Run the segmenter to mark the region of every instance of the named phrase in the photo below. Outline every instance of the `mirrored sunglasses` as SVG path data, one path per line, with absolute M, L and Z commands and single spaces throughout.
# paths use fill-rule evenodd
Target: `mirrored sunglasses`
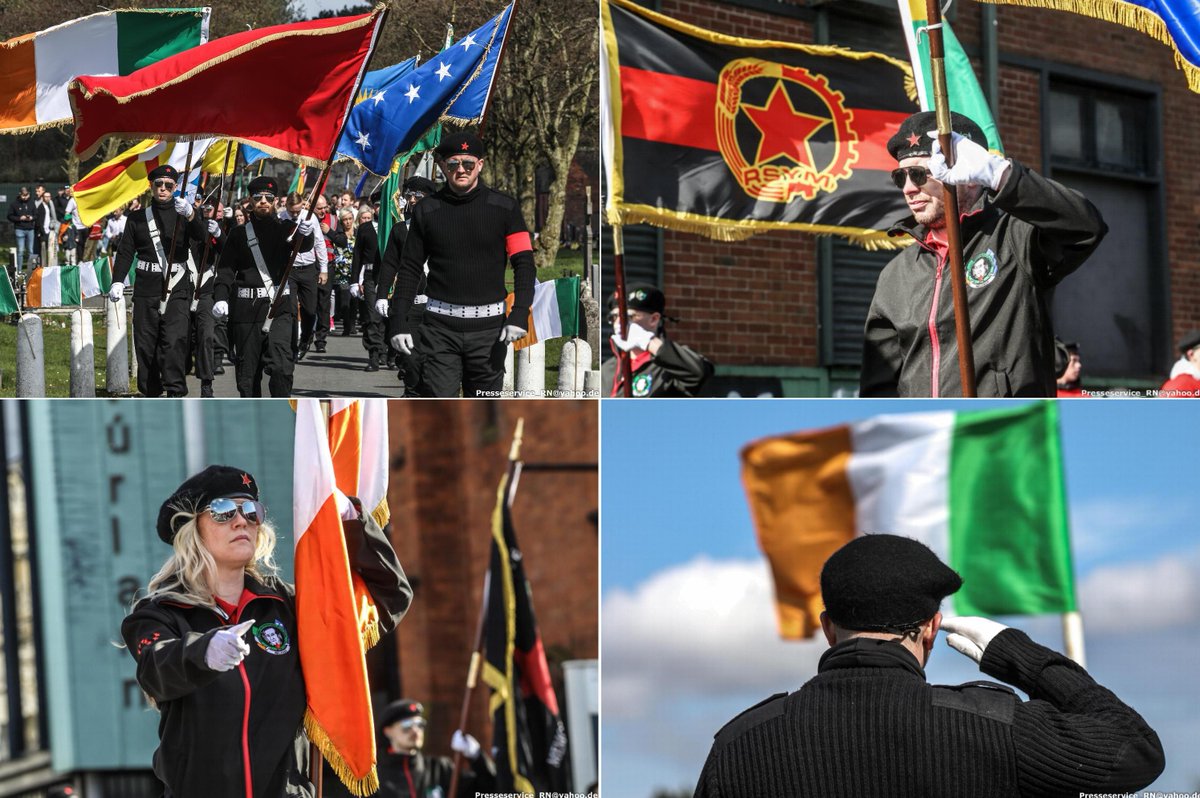
M 891 173 L 891 177 L 892 181 L 897 188 L 903 189 L 907 180 L 911 180 L 914 186 L 920 187 L 927 181 L 930 175 L 929 170 L 922 166 L 911 166 L 894 169 Z
M 226 523 L 232 520 L 239 511 L 247 521 L 254 524 L 261 524 L 265 519 L 265 507 L 261 502 L 250 500 L 239 501 L 229 498 L 216 498 L 211 501 L 207 509 L 214 521 L 218 523 Z
M 272 203 L 276 198 L 275 194 L 268 192 L 261 192 L 252 195 L 251 198 L 254 202 L 265 200 Z
M 169 179 L 155 179 L 152 184 L 154 188 L 164 187 L 172 189 L 176 186 L 176 182 Z
M 422 730 L 427 727 L 427 722 L 424 718 L 418 717 L 414 717 L 403 720 L 399 722 L 400 727 L 404 730 L 420 729 Z
M 451 172 L 455 172 L 461 167 L 468 173 L 472 172 L 477 165 L 478 161 L 471 161 L 459 159 L 454 159 L 445 161 L 445 167 Z

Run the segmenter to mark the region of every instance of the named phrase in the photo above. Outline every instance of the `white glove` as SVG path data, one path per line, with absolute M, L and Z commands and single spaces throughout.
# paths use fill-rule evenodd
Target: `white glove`
M 401 333 L 394 336 L 390 339 L 391 345 L 400 352 L 406 355 L 411 355 L 414 348 L 414 342 L 412 334 L 405 334 Z
M 109 294 L 109 298 L 113 303 L 120 301 L 123 296 L 125 287 L 124 283 L 115 280 L 110 287 Z
M 349 292 L 351 297 L 356 298 L 361 298 L 362 294 L 362 286 L 357 283 L 352 283 L 349 287 Z
M 635 348 L 646 350 L 655 336 L 654 333 L 646 329 L 635 323 L 631 323 L 628 338 L 621 337 L 619 333 L 612 336 L 612 340 L 618 348 L 624 351 L 629 351 Z
M 943 183 L 952 185 L 967 184 L 983 185 L 995 191 L 1000 189 L 1011 167 L 1011 163 L 1007 159 L 991 153 L 986 149 L 958 133 L 951 133 L 955 160 L 954 166 L 947 169 L 945 157 L 941 150 L 936 131 L 930 131 L 929 136 L 933 139 L 928 167 L 931 176 Z
M 212 315 L 218 319 L 223 318 L 228 315 L 228 304 L 225 300 L 215 302 L 212 308 Z
M 221 234 L 220 228 L 218 224 L 215 220 L 208 220 L 207 227 L 209 235 L 215 238 L 219 238 Z
M 174 206 L 177 213 L 185 217 L 186 219 L 191 220 L 194 214 L 194 209 L 190 203 L 182 197 L 174 197 Z
M 297 225 L 299 233 L 303 236 L 307 236 L 316 232 L 318 225 L 315 217 L 309 210 L 300 210 Z
M 1009 627 L 986 618 L 969 616 L 961 616 L 944 620 L 940 626 L 947 634 L 946 642 L 951 647 L 974 660 L 976 664 L 980 662 L 989 643 L 1000 633 Z
M 452 737 L 451 744 L 451 749 L 462 754 L 469 760 L 474 760 L 479 756 L 481 749 L 479 742 L 470 734 L 466 734 L 461 730 L 456 730 Z
M 498 340 L 503 343 L 510 344 L 526 336 L 527 330 L 514 325 L 505 325 L 500 332 Z
M 377 299 L 375 303 L 375 309 L 378 314 L 386 318 L 389 313 L 389 301 L 386 299 Z
M 230 627 L 224 628 L 215 633 L 211 639 L 205 654 L 205 662 L 209 668 L 215 671 L 227 671 L 237 666 L 250 652 L 250 647 L 242 637 L 256 621 L 252 619 Z
M 224 208 L 223 214 L 224 218 L 228 219 L 232 219 L 234 215 L 234 210 L 232 206 L 228 206 Z

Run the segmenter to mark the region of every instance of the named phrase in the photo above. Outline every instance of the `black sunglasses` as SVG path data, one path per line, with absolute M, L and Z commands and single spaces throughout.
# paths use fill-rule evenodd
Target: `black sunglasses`
M 156 188 L 160 187 L 164 187 L 173 189 L 176 185 L 175 181 L 168 179 L 157 179 L 153 181 L 153 186 Z
M 922 166 L 911 166 L 894 169 L 891 173 L 891 177 L 892 181 L 897 188 L 903 189 L 907 180 L 911 180 L 914 186 L 920 187 L 928 180 L 930 173 L 928 169 Z
M 470 161 L 458 159 L 453 160 L 448 160 L 444 162 L 447 169 L 452 173 L 457 170 L 460 166 L 468 173 L 472 172 L 478 163 L 478 161 Z
M 251 196 L 251 198 L 255 203 L 264 199 L 267 201 L 272 202 L 277 198 L 275 194 L 267 192 L 261 192 Z
M 207 508 L 213 520 L 218 523 L 226 523 L 232 520 L 239 511 L 247 521 L 254 524 L 261 524 L 265 519 L 265 507 L 262 503 L 252 500 L 246 500 L 240 503 L 234 499 L 222 497 L 213 499 Z

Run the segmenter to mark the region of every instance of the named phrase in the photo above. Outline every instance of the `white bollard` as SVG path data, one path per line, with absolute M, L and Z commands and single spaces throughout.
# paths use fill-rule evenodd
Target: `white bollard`
M 74 397 L 95 398 L 94 352 L 92 316 L 90 311 L 80 308 L 71 312 L 71 349 L 70 396 Z
M 576 398 L 581 396 L 584 389 L 584 376 L 591 362 L 592 352 L 590 345 L 584 339 L 574 338 L 566 341 L 563 346 L 559 363 L 559 368 L 557 384 L 557 396 L 565 398 Z
M 583 389 L 585 398 L 598 398 L 604 395 L 601 377 L 601 371 L 597 370 L 590 370 L 584 373 Z
M 18 321 L 16 346 L 17 350 L 16 396 L 20 398 L 39 398 L 45 396 L 45 378 L 42 318 L 36 314 L 23 314 Z
M 117 302 L 106 302 L 107 309 L 106 330 L 106 391 L 111 395 L 121 395 L 128 394 L 130 390 L 129 340 L 125 301 L 123 297 Z
M 545 392 L 545 344 L 540 342 L 524 348 L 515 354 L 515 386 L 516 396 L 544 398 Z
M 514 361 L 514 348 L 510 345 L 506 347 L 505 364 L 505 371 L 502 386 L 502 390 L 505 396 L 513 396 L 515 382 Z

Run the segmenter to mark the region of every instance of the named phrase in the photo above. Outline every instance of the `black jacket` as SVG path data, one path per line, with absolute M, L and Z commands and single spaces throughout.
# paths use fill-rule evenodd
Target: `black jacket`
M 219 609 L 151 598 L 140 601 L 122 624 L 122 637 L 137 662 L 138 685 L 158 704 L 160 745 L 152 760 L 155 773 L 165 787 L 163 798 L 277 798 L 314 795 L 307 773 L 308 745 L 302 726 L 306 705 L 304 679 L 298 654 L 294 588 L 281 581 L 263 585 L 247 577 L 242 603 L 231 618 Z M 385 533 L 367 516 L 363 526 L 347 521 L 347 545 L 354 569 L 361 575 L 379 609 L 382 635 L 392 630 L 408 608 L 413 593 Z M 237 668 L 224 672 L 211 671 L 205 663 L 206 648 L 218 629 L 253 617 L 257 630 L 273 624 L 284 644 L 281 651 L 272 651 L 249 633 L 245 638 L 253 650 Z M 246 766 L 252 788 L 247 789 Z
M 34 230 L 37 213 L 35 206 L 36 200 L 31 196 L 26 199 L 14 198 L 10 205 L 7 217 L 17 230 Z M 22 220 L 22 216 L 29 217 Z
M 214 292 L 214 302 L 225 301 L 230 305 L 230 322 L 244 323 L 265 321 L 270 303 L 268 299 L 238 298 L 237 289 L 255 289 L 264 287 L 247 238 L 246 226 L 252 224 L 267 271 L 278 291 L 295 296 L 292 288 L 279 285 L 293 245 L 287 238 L 296 226 L 294 221 L 280 219 L 272 214 L 262 218 L 252 213 L 246 223 L 232 228 L 224 239 Z M 312 249 L 315 239 L 313 234 L 303 238 L 299 251 L 306 252 Z M 293 302 L 283 301 L 281 312 L 288 313 Z
M 665 333 L 659 333 L 662 343 L 657 353 L 632 369 L 632 397 L 669 398 L 694 397 L 713 373 L 714 367 L 704 356 L 685 346 L 669 339 Z M 611 389 L 610 395 L 616 397 L 624 396 L 617 369 L 620 357 L 613 357 L 602 364 L 601 384 Z M 618 351 L 613 345 L 614 355 Z
M 1081 793 L 1122 793 L 1146 786 L 1162 772 L 1165 758 L 1158 737 L 1139 715 L 1067 658 L 1034 642 L 1019 630 L 1007 629 L 996 636 L 986 648 L 980 670 L 1024 690 L 1032 700 L 1023 703 L 1009 687 L 982 682 L 949 687 L 929 685 L 915 657 L 897 642 L 857 638 L 834 645 L 821 659 L 817 675 L 791 696 L 780 694 L 743 713 L 718 732 L 695 791 L 696 798 L 734 798 L 738 796 L 805 798 L 907 798 L 1016 798 L 1020 796 L 1077 796 Z
M 1014 161 L 1005 186 L 989 200 L 987 191 L 962 219 L 961 232 L 978 393 L 979 397 L 1055 396 L 1054 337 L 1051 319 L 1051 289 L 1086 260 L 1108 232 L 1098 210 L 1079 193 L 1042 177 Z M 891 235 L 909 235 L 917 241 L 894 258 L 881 272 L 866 322 L 860 388 L 861 396 L 961 396 L 949 266 L 925 244 L 928 230 L 910 218 L 892 230 Z M 932 377 L 937 362 L 936 389 Z
M 453 759 L 446 757 L 428 757 L 419 752 L 414 755 L 398 754 L 389 749 L 380 754 L 378 766 L 381 787 L 375 798 L 453 798 L 448 794 L 453 770 Z M 456 798 L 474 798 L 478 792 L 487 792 L 495 787 L 495 768 L 490 759 L 482 751 L 475 761 L 464 760 L 464 766 L 460 773 Z
M 144 209 L 129 213 L 113 265 L 112 281 L 126 283 L 129 274 L 136 266 L 135 261 L 157 263 L 158 259 Z M 172 253 L 172 241 L 178 217 L 172 201 L 162 205 L 154 202 L 151 206 L 160 238 L 164 258 L 172 258 L 175 264 L 187 262 L 191 242 L 202 241 L 206 234 L 206 224 L 200 213 L 194 213 L 190 221 L 184 220 L 179 227 L 179 240 Z M 163 273 L 137 269 L 134 284 L 134 298 L 161 298 Z M 186 276 L 177 283 L 172 296 L 189 295 L 194 288 L 190 279 Z

